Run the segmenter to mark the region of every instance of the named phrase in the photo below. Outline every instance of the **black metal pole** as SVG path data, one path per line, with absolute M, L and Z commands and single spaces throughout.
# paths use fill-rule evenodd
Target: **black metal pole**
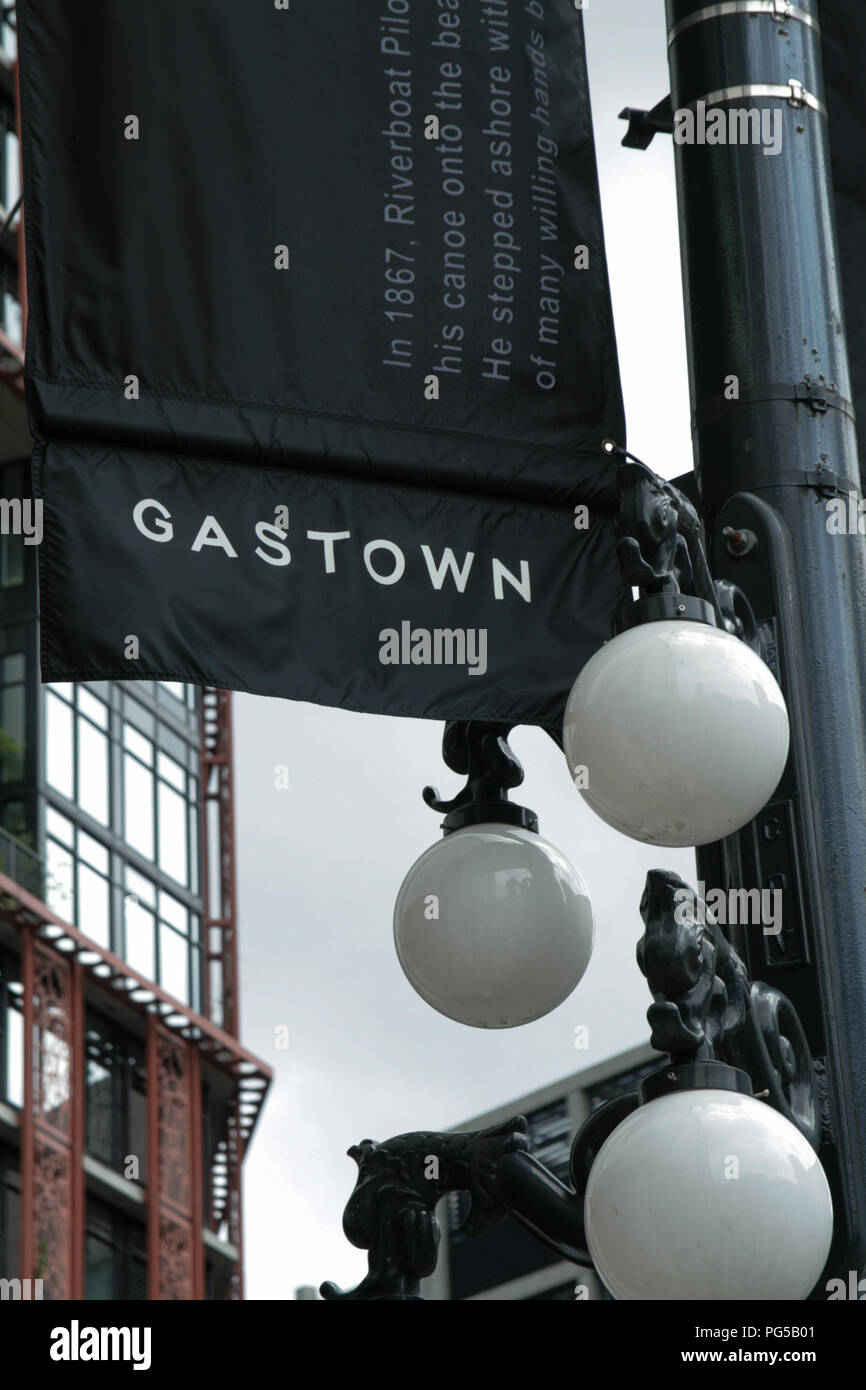
M 709 6 L 701 0 L 667 0 L 673 109 L 694 111 L 693 143 L 675 144 L 697 479 L 714 574 L 742 585 L 757 612 L 766 659 L 775 668 L 788 700 L 793 738 L 788 767 L 773 803 L 741 834 L 698 851 L 699 876 L 710 886 L 780 889 L 783 929 L 776 936 L 763 925 L 734 926 L 729 932 L 752 973 L 776 985 L 797 1005 L 818 1064 L 824 1109 L 821 1154 L 834 1191 L 837 1234 L 824 1278 L 862 1268 L 866 1257 L 866 806 L 866 541 L 859 534 L 831 534 L 827 502 L 860 489 L 835 235 L 817 0 L 788 5 L 741 0 Z M 727 113 L 733 109 L 771 113 L 756 143 L 697 143 L 707 131 L 698 102 Z M 769 150 L 772 130 L 780 132 L 780 149 Z

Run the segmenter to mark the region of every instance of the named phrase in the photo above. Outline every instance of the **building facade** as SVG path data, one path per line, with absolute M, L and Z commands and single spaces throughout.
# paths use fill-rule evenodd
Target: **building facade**
M 26 305 L 19 211 L 14 31 L 5 17 L 0 62 L 0 445 L 0 581 L 0 1280 L 41 1280 L 41 1296 L 54 1299 L 217 1299 L 242 1297 L 241 1165 L 270 1081 L 270 1071 L 238 1042 L 237 936 L 234 886 L 231 705 L 228 693 L 164 681 L 40 684 L 36 540 L 28 511 L 30 442 L 22 382 Z M 3 1283 L 2 1296 L 14 1296 L 18 1286 Z
M 509 1218 L 477 1236 L 464 1236 L 459 1229 L 467 1216 L 469 1196 L 453 1192 L 437 1209 L 442 1235 L 436 1272 L 421 1285 L 423 1298 L 435 1301 L 563 1301 L 607 1299 L 611 1298 L 594 1272 L 563 1260 Z M 454 1127 L 455 1132 L 482 1130 L 520 1114 L 527 1118 L 532 1153 L 560 1180 L 570 1186 L 569 1159 L 572 1142 L 583 1121 L 602 1104 L 636 1088 L 644 1077 L 660 1068 L 660 1054 L 647 1045 L 632 1050 Z

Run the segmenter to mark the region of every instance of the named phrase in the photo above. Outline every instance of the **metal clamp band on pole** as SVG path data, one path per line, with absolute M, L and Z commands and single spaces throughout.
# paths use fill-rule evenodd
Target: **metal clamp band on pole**
M 703 102 L 708 108 L 728 100 L 739 100 L 743 98 L 756 97 L 778 98 L 797 108 L 808 107 L 816 111 L 826 119 L 828 114 L 826 106 L 813 94 L 807 91 L 797 79 L 790 79 L 787 84 L 750 84 L 727 87 L 694 99 L 687 104 L 687 108 L 695 108 L 699 102 Z
M 853 403 L 836 391 L 835 386 L 811 381 L 803 381 L 792 384 L 786 383 L 758 384 L 750 390 L 741 390 L 739 396 L 731 400 L 719 394 L 698 404 L 691 415 L 693 428 L 707 424 L 738 407 L 776 401 L 786 401 L 796 404 L 806 404 L 815 414 L 823 414 L 830 410 L 838 410 L 855 424 L 856 420 Z
M 671 28 L 668 35 L 668 43 L 669 47 L 681 33 L 699 23 L 714 19 L 738 15 L 749 15 L 764 14 L 780 22 L 796 21 L 814 29 L 819 36 L 821 32 L 817 18 L 798 6 L 783 0 L 723 0 L 723 2 L 709 5 L 680 21 Z

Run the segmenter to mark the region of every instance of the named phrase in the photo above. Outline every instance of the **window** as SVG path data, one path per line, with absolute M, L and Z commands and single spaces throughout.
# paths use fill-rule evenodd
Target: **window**
M 145 1233 L 143 1224 L 87 1194 L 85 1298 L 89 1300 L 142 1300 L 147 1298 L 147 1267 Z
M 130 724 L 124 724 L 123 731 L 124 757 L 124 838 L 131 847 L 151 861 L 154 857 L 154 778 L 153 773 L 154 751 L 152 742 L 139 733 Z
M 109 854 L 107 848 L 66 817 L 49 807 L 46 813 L 46 902 L 59 916 L 75 924 L 87 935 L 103 947 L 111 948 L 109 862 Z
M 50 686 L 46 694 L 46 776 L 49 786 L 69 801 L 75 800 L 85 813 L 104 826 L 109 826 L 109 768 L 108 707 L 83 686 L 74 686 L 68 683 L 58 683 Z
M 124 911 L 125 933 L 124 959 L 139 973 L 155 981 L 180 1002 L 197 1009 L 200 1005 L 200 965 L 199 918 L 172 895 L 157 886 L 126 865 Z
M 19 143 L 15 128 L 15 117 L 14 106 L 10 103 L 4 103 L 2 123 L 3 147 L 3 178 L 2 199 L 7 217 L 15 205 L 20 195 L 20 160 Z M 16 225 L 18 213 L 10 225 Z M 16 341 L 20 344 L 20 336 Z
M 196 1009 L 200 1007 L 200 919 L 191 896 L 199 894 L 199 753 L 194 690 L 191 714 L 187 686 L 153 682 L 145 693 L 137 681 L 134 700 L 121 682 L 55 683 L 47 687 L 45 699 L 46 748 L 45 767 L 50 799 L 45 818 L 46 901 L 60 917 L 75 924 L 96 943 L 117 953 L 139 974 L 162 985 L 174 998 Z
M 24 779 L 25 711 L 25 659 L 22 652 L 4 655 L 0 660 L 0 780 L 4 783 L 20 781 Z
M 199 937 L 200 919 L 169 893 L 160 890 L 159 897 L 160 960 L 160 982 L 167 991 L 180 1001 L 198 1010 L 201 1004 L 200 993 L 201 954 Z
M 144 1045 L 137 1037 L 97 1012 L 87 1010 L 85 1035 L 87 1060 L 86 1081 L 86 1151 L 131 1181 L 146 1182 L 147 1140 L 146 1103 L 146 1074 Z M 136 1171 L 129 1162 L 130 1157 L 137 1160 Z
M 24 535 L 14 534 L 10 530 L 8 534 L 0 534 L 0 588 L 6 589 L 21 586 L 24 581 Z M 23 499 L 25 494 L 24 473 L 21 464 L 12 464 L 0 470 L 3 496 L 7 499 Z M 2 298 L 2 314 L 4 326 L 8 318 L 6 284 L 8 276 L 8 259 L 0 252 L 0 294 Z
M 660 1053 L 658 1058 L 654 1058 L 630 1071 L 618 1074 L 586 1091 L 586 1098 L 591 1112 L 606 1102 L 637 1091 L 640 1084 L 644 1079 L 658 1071 L 664 1059 Z
M 51 687 L 46 694 L 46 777 L 49 785 L 67 799 L 72 800 L 74 780 L 73 714 L 70 706 Z
M 20 1163 L 18 1153 L 5 1145 L 0 1145 L 0 1278 L 21 1278 L 20 1259 Z
M 156 892 L 153 884 L 126 865 L 125 872 L 124 920 L 124 957 L 130 966 L 148 979 L 156 980 L 155 916 L 154 912 Z
M 124 759 L 124 837 L 129 845 L 146 858 L 157 862 L 161 870 L 182 885 L 196 888 L 196 875 L 190 870 L 198 847 L 190 832 L 195 817 L 198 813 L 197 800 L 198 782 L 177 759 L 162 750 L 156 751 L 153 742 L 128 723 L 123 724 Z
M 173 695 L 178 701 L 185 702 L 185 688 L 183 683 L 166 681 L 159 681 L 158 684 Z
M 160 695 L 164 691 L 168 693 L 179 703 L 194 711 L 196 707 L 196 689 L 194 685 L 168 681 L 157 681 L 157 685 L 160 689 Z
M 187 809 L 185 799 L 187 791 L 187 776 L 183 767 L 164 753 L 160 751 L 157 764 L 158 782 L 159 863 L 161 869 L 179 883 L 186 884 L 188 880 Z
M 0 951 L 0 1100 L 19 1109 L 23 1106 L 24 1078 L 24 1053 L 23 988 L 20 977 L 20 964 L 16 957 L 5 951 Z
M 93 696 L 84 687 L 79 687 L 77 693 L 78 718 L 77 723 L 78 739 L 77 800 L 82 809 L 100 823 L 107 826 L 109 822 L 108 777 L 108 710 L 104 703 Z
M 4 52 L 9 59 L 14 60 L 17 55 L 17 35 L 9 16 L 7 12 L 4 16 L 4 18 L 0 32 L 2 36 L 2 47 Z

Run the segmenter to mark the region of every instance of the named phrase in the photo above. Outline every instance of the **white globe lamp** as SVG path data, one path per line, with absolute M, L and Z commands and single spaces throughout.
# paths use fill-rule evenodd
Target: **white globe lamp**
M 643 1102 L 606 1138 L 590 1169 L 585 1196 L 585 1222 L 589 1252 L 606 1287 L 618 1300 L 806 1300 L 825 1267 L 833 1233 L 833 1210 L 829 1186 L 820 1161 L 806 1138 L 785 1116 L 753 1096 L 745 1073 L 713 1063 L 720 1073 L 742 1079 L 736 1089 L 705 1084 L 696 1089 L 674 1089 Z
M 411 868 L 399 891 L 394 914 L 394 938 L 400 965 L 414 989 L 437 1011 L 458 1022 L 480 1028 L 511 1028 L 539 1019 L 560 1005 L 579 984 L 591 957 L 594 935 L 593 913 L 587 889 L 579 873 L 556 847 L 535 831 L 516 824 L 488 821 L 456 829 L 426 851 Z
M 609 825 L 636 840 L 660 846 L 697 846 L 720 840 L 745 826 L 770 801 L 785 767 L 789 743 L 789 724 L 784 698 L 775 678 L 760 657 L 742 640 L 712 624 L 712 609 L 701 600 L 677 595 L 675 604 L 666 595 L 665 606 L 678 615 L 625 626 L 589 660 L 575 681 L 567 702 L 563 730 L 564 751 L 575 783 L 588 805 Z M 658 598 L 629 605 L 631 610 L 651 611 Z

